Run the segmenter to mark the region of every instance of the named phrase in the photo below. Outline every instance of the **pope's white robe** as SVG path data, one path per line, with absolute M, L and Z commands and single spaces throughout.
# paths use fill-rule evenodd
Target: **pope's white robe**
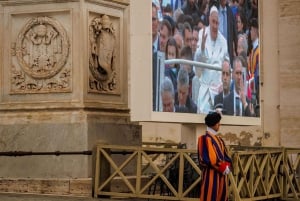
M 205 63 L 216 65 L 221 69 L 221 65 L 224 57 L 228 55 L 227 41 L 219 31 L 216 41 L 211 40 L 210 30 L 209 26 L 204 29 L 207 35 L 204 51 L 201 51 L 201 45 L 202 41 L 203 29 L 199 31 L 199 40 L 197 45 L 198 47 L 196 51 L 194 60 Z M 221 75 L 221 71 L 212 70 L 203 68 L 202 73 L 200 78 L 200 85 L 199 92 L 197 100 L 198 113 L 203 113 L 207 114 L 211 110 L 213 110 L 214 100 L 214 96 L 219 93 L 219 89 L 222 84 Z

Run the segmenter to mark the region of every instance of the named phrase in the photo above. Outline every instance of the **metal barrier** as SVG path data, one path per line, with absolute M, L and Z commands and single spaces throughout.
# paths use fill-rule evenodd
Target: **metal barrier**
M 222 67 L 217 65 L 210 64 L 202 62 L 192 61 L 193 60 L 179 59 L 171 59 L 169 60 L 164 60 L 164 63 L 167 64 L 184 64 L 191 65 L 198 68 L 206 68 L 211 70 L 222 71 Z
M 280 173 L 280 168 L 284 158 L 284 152 L 282 148 L 264 148 L 245 147 L 244 146 L 242 150 L 238 150 L 231 146 L 231 150 L 233 161 L 233 174 L 234 182 L 236 185 L 239 196 L 241 200 L 263 200 L 273 198 L 281 198 L 282 190 L 281 191 L 280 180 L 282 179 L 282 175 L 277 173 Z
M 94 190 L 94 197 L 103 196 L 135 198 L 144 198 L 148 199 L 198 201 L 200 188 L 201 176 L 201 171 L 198 166 L 197 155 L 196 150 L 172 148 L 139 147 L 129 146 L 105 145 L 98 145 L 96 149 L 96 160 Z M 230 200 L 240 201 L 261 200 L 265 200 L 274 198 L 299 200 L 300 195 L 299 180 L 300 158 L 300 149 L 280 148 L 250 147 L 230 146 L 229 148 L 233 161 L 233 171 L 229 176 L 229 190 Z
M 284 179 L 282 184 L 283 188 L 283 197 L 286 198 L 290 198 L 300 200 L 300 149 L 287 148 L 285 151 L 285 157 L 284 164 L 282 168 L 281 172 L 284 176 Z

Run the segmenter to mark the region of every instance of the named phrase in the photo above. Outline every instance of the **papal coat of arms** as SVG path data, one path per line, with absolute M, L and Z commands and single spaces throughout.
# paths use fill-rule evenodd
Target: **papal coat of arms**
M 97 17 L 92 20 L 90 27 L 90 54 L 89 65 L 90 71 L 92 75 L 89 79 L 90 88 L 92 91 L 103 92 L 113 92 L 116 88 L 116 42 L 115 29 L 111 20 L 108 15 L 102 15 L 101 17 Z
M 18 65 L 13 62 L 11 73 L 12 75 L 12 84 L 11 91 L 17 93 L 34 93 L 57 92 L 70 91 L 70 68 L 66 68 L 65 65 L 67 61 L 69 53 L 69 39 L 65 30 L 61 24 L 56 20 L 52 18 L 44 16 L 45 17 L 38 17 L 30 19 L 20 31 L 16 40 L 15 47 L 12 47 L 14 56 L 16 57 Z

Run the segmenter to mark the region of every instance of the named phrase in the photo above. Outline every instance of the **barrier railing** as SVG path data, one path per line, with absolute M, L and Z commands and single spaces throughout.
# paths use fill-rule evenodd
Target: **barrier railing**
M 200 193 L 201 171 L 198 166 L 197 155 L 196 150 L 172 148 L 139 147 L 129 146 L 104 145 L 98 145 L 96 149 L 96 160 L 94 190 L 94 197 L 102 196 L 155 199 L 166 200 L 185 200 L 198 201 Z M 229 147 L 233 160 L 233 172 L 229 174 L 229 190 L 230 200 L 240 201 L 261 200 L 265 200 L 275 198 L 299 200 L 300 190 L 299 186 L 300 153 L 300 149 L 252 147 L 243 147 L 231 146 Z
M 233 159 L 233 174 L 234 182 L 237 187 L 237 191 L 241 200 L 263 200 L 273 198 L 281 198 L 282 190 L 281 191 L 280 180 L 282 179 L 282 175 L 278 174 L 280 170 L 281 165 L 284 158 L 284 152 L 282 148 L 261 148 L 243 147 L 243 150 L 236 150 L 231 147 L 231 151 Z
M 286 198 L 290 198 L 300 200 L 300 149 L 287 148 L 285 152 L 285 159 L 281 174 L 285 175 L 284 176 L 284 179 L 282 184 L 283 188 L 283 197 Z

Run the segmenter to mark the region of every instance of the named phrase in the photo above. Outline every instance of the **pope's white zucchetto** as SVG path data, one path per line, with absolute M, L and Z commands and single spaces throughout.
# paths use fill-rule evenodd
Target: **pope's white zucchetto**
M 216 12 L 218 15 L 218 10 L 216 6 L 212 6 L 210 10 L 210 14 L 211 16 L 212 12 Z

